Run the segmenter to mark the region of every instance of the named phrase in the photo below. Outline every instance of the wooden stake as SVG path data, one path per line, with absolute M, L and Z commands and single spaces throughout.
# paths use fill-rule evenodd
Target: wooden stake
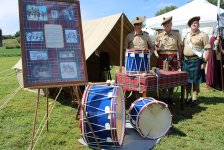
M 46 113 L 46 117 L 47 123 L 46 121 L 47 131 L 49 131 L 48 124 L 49 108 L 49 104 L 48 93 L 48 88 L 46 88 L 46 103 L 47 101 L 46 110 L 47 108 Z
M 31 142 L 30 146 L 30 150 L 34 149 L 33 148 L 34 134 L 35 136 L 36 123 L 38 110 L 39 102 L 40 93 L 40 89 L 38 89 L 38 93 L 36 101 L 36 107 L 34 115 L 33 128 Z
M 124 15 L 122 12 L 121 21 L 121 26 L 120 39 L 120 65 L 119 72 L 122 72 L 122 65 L 123 51 L 123 25 L 124 19 Z

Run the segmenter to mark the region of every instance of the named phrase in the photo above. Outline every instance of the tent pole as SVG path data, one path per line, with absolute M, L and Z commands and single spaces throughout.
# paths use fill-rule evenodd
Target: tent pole
M 122 12 L 121 21 L 121 26 L 120 39 L 120 65 L 119 72 L 122 72 L 122 65 L 123 51 L 123 25 L 124 19 L 124 15 Z

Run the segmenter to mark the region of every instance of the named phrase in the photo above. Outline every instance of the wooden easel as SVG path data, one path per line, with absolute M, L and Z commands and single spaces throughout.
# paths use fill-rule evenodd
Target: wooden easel
M 82 104 L 80 96 L 80 90 L 78 86 L 73 86 L 75 87 L 72 87 L 74 96 L 76 97 L 79 103 L 79 105 L 78 110 L 79 112 L 79 109 L 82 109 L 84 116 L 83 120 L 84 119 L 85 119 L 93 135 L 95 141 L 97 145 L 97 148 L 100 150 L 101 148 L 101 147 L 97 139 L 92 127 L 91 123 L 90 123 L 88 118 L 86 114 L 86 112 Z M 28 149 L 33 150 L 35 134 L 36 130 L 36 126 L 38 110 L 39 106 L 40 93 L 40 89 L 38 89 L 37 97 L 36 101 L 36 105 L 35 110 L 33 123 L 32 136 L 30 146 L 30 148 Z M 46 99 L 47 103 L 46 108 L 46 121 L 47 131 L 49 131 L 48 125 L 49 113 L 49 105 L 48 94 L 48 90 L 46 87 Z M 60 94 L 61 92 L 61 90 L 60 90 L 57 95 L 55 99 L 55 102 L 56 100 Z M 77 113 L 78 114 L 78 111 Z

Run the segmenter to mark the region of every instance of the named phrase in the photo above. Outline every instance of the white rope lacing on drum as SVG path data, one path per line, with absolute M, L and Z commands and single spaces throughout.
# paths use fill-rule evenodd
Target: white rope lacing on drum
M 21 87 L 18 87 L 18 88 L 12 91 L 11 93 L 4 97 L 1 101 L 5 101 L 4 102 L 0 107 L 0 110 L 2 110 L 7 103 L 12 99 L 14 98 L 16 94 L 20 91 Z
M 107 115 L 109 114 L 105 113 L 102 113 L 104 114 L 100 114 L 89 117 L 87 118 L 89 119 L 100 116 Z M 115 114 L 115 112 L 110 112 L 110 114 Z M 88 107 L 88 106 L 87 105 L 87 107 Z M 85 120 L 85 119 L 84 118 L 84 120 Z
M 35 139 L 41 127 L 41 126 L 43 127 L 42 128 L 33 146 L 32 150 L 34 150 L 35 147 L 43 131 L 43 130 L 45 127 L 47 123 L 47 121 L 48 121 L 53 110 L 57 100 L 62 90 L 62 87 L 61 87 L 54 101 L 53 101 L 52 105 L 49 109 L 48 120 L 46 120 L 44 119 L 47 117 L 47 113 L 46 113 L 41 122 L 36 133 L 35 134 L 33 139 Z M 29 150 L 31 145 L 30 145 L 28 149 Z M 43 124 L 44 120 L 45 120 L 45 123 Z M 42 125 L 44 126 L 41 125 L 44 124 Z
M 105 94 L 101 94 L 97 92 L 90 92 L 88 93 L 98 95 L 105 96 L 108 98 L 115 98 L 117 96 L 108 97 L 109 96 Z
M 98 108 L 88 105 L 85 106 L 88 107 L 93 108 L 99 110 L 103 112 L 105 112 L 105 110 Z M 110 111 L 110 113 L 116 113 L 111 111 Z M 116 104 L 116 103 L 115 102 L 115 104 Z
M 96 132 L 107 131 L 109 129 L 104 129 L 100 130 L 95 130 L 94 133 Z M 83 134 L 87 135 L 88 134 L 92 134 L 92 132 L 88 132 Z M 115 130 L 117 128 L 110 128 L 111 130 Z

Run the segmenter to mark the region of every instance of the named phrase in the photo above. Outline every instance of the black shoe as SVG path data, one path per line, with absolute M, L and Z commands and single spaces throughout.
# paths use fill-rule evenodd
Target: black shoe
M 176 105 L 176 104 L 173 100 L 172 98 L 168 98 L 166 102 L 168 103 L 166 104 Z
M 193 100 L 191 103 L 192 108 L 193 107 L 198 105 L 196 104 L 198 104 L 196 100 Z
M 192 99 L 191 98 L 186 100 L 186 105 L 190 105 L 192 103 Z

